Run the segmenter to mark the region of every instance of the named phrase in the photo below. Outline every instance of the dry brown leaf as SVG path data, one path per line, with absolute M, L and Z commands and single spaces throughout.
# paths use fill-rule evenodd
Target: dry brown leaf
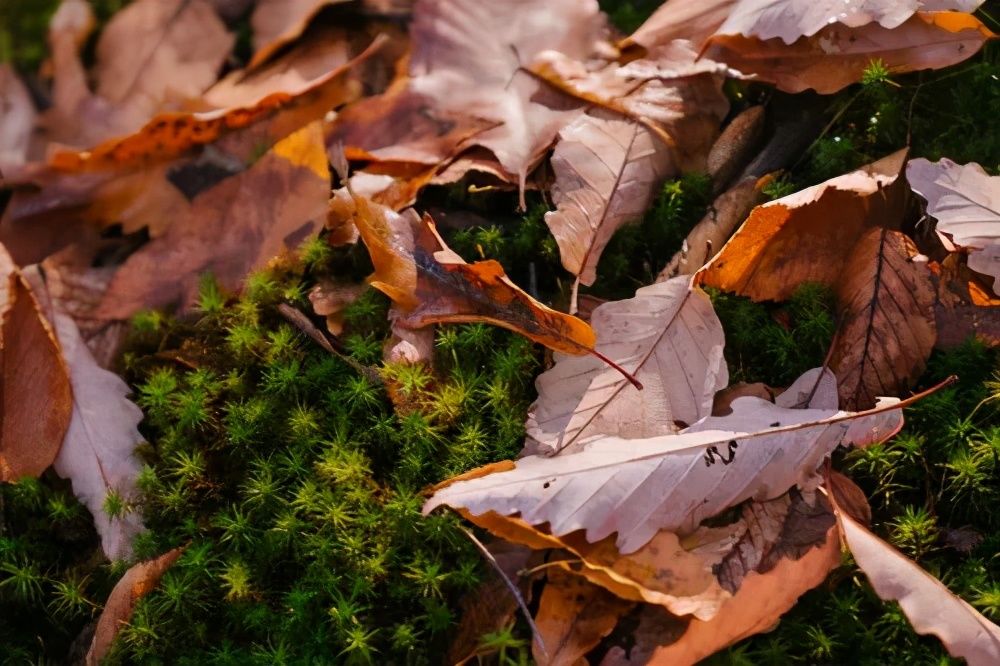
M 963 256 L 957 253 L 951 253 L 939 264 L 932 264 L 937 290 L 937 301 L 935 305 L 935 316 L 938 334 L 935 345 L 943 350 L 959 346 L 969 338 L 974 337 L 989 346 L 1000 346 L 1000 299 L 992 296 L 992 290 L 988 287 L 980 285 L 979 275 L 968 269 Z
M 297 40 L 305 30 L 312 18 L 325 7 L 341 3 L 346 0 L 258 0 L 251 19 L 251 26 L 253 30 L 253 45 L 255 52 L 248 66 L 250 68 L 256 68 L 269 59 L 283 47 Z
M 0 364 L 3 373 L 0 388 L 0 482 L 14 482 L 25 476 L 37 477 L 56 459 L 70 423 L 73 406 L 73 396 L 68 369 L 59 344 L 27 281 L 4 248 L 0 245 L 0 307 L 2 314 L 0 325 Z
M 693 619 L 684 626 L 679 628 L 677 620 L 655 607 L 644 609 L 643 613 L 654 616 L 646 621 L 660 629 L 636 634 L 636 644 L 628 649 L 616 646 L 611 648 L 601 662 L 601 666 L 629 666 L 643 664 L 666 666 L 689 666 L 746 637 L 769 630 L 782 615 L 793 607 L 801 595 L 820 584 L 831 570 L 840 564 L 840 550 L 836 526 L 831 526 L 822 544 L 811 548 L 799 559 L 782 558 L 766 573 L 751 573 L 746 576 L 739 591 L 723 605 L 718 614 L 708 621 Z
M 961 165 L 943 157 L 939 162 L 933 163 L 923 159 L 916 159 L 907 164 L 907 177 L 913 190 L 927 200 L 927 213 L 937 219 L 937 231 L 948 249 L 963 248 L 969 252 L 968 268 L 994 278 L 994 291 L 1000 294 L 1000 251 L 1000 177 L 990 176 L 976 163 Z
M 890 72 L 899 74 L 926 69 L 939 69 L 959 63 L 973 56 L 989 40 L 995 37 L 980 21 L 971 15 L 952 12 L 920 12 L 895 29 L 888 29 L 874 23 L 853 29 L 839 24 L 826 26 L 813 36 L 802 38 L 789 46 L 780 39 L 762 40 L 740 36 L 721 36 L 714 38 L 705 53 L 707 57 L 723 62 L 747 76 L 775 84 L 781 91 L 796 92 L 813 89 L 822 94 L 830 94 L 860 80 L 873 60 L 881 60 Z
M 544 653 L 536 640 L 532 645 L 534 659 L 541 666 L 576 666 L 615 626 L 620 616 L 629 610 L 632 604 L 578 577 L 558 571 L 550 571 L 540 601 L 535 620 L 539 633 L 537 637 L 544 643 Z
M 539 397 L 528 411 L 526 453 L 550 455 L 558 452 L 579 450 L 587 441 L 605 434 L 629 439 L 671 434 L 710 414 L 714 394 L 728 383 L 728 372 L 723 356 L 723 330 L 707 296 L 701 290 L 690 288 L 688 277 L 640 288 L 631 299 L 602 304 L 594 310 L 590 322 L 597 336 L 596 349 L 634 375 L 645 388 L 639 392 L 620 374 L 593 356 L 557 356 L 555 365 L 535 379 Z
M 100 367 L 88 349 L 73 319 L 52 302 L 40 270 L 36 266 L 25 269 L 25 275 L 55 331 L 68 367 L 73 393 L 72 416 L 58 455 L 53 464 L 55 472 L 61 477 L 71 481 L 74 495 L 86 506 L 93 516 L 104 554 L 111 560 L 128 560 L 132 555 L 132 540 L 143 529 L 141 517 L 137 511 L 128 511 L 123 516 L 110 517 L 104 510 L 104 502 L 110 492 L 115 492 L 127 503 L 138 501 L 139 493 L 136 482 L 141 466 L 134 453 L 136 446 L 144 440 L 137 427 L 144 417 L 142 411 L 126 397 L 132 390 L 119 376 Z
M 901 175 L 906 155 L 905 149 L 861 169 L 754 208 L 747 220 L 712 260 L 695 275 L 695 282 L 747 296 L 756 301 L 788 299 L 800 283 L 819 282 L 833 286 L 838 285 L 850 250 L 867 229 L 878 226 L 897 228 L 902 214 L 905 189 Z
M 596 336 L 590 326 L 575 317 L 550 309 L 532 298 L 511 282 L 498 262 L 489 260 L 468 264 L 444 244 L 428 215 L 421 219 L 410 208 L 402 215 L 356 194 L 354 220 L 369 251 L 375 268 L 370 284 L 390 297 L 401 311 L 395 322 L 402 327 L 417 329 L 436 323 L 484 322 L 507 328 L 558 351 L 571 354 L 586 354 L 593 350 Z
M 138 563 L 129 568 L 113 588 L 98 620 L 94 636 L 86 657 L 86 666 L 98 666 L 110 650 L 116 637 L 122 626 L 129 623 L 137 601 L 148 594 L 155 588 L 163 574 L 173 565 L 183 552 L 183 548 L 175 548 L 154 559 Z
M 561 130 L 551 162 L 555 177 L 551 195 L 558 210 L 546 213 L 545 220 L 559 247 L 563 266 L 585 285 L 592 285 L 596 277 L 596 269 L 603 249 L 621 226 L 639 219 L 648 207 L 665 177 L 675 171 L 668 146 L 639 123 L 607 111 L 594 111 L 579 117 Z
M 174 220 L 165 234 L 152 240 L 129 257 L 113 277 L 96 315 L 102 319 L 125 319 L 140 309 L 178 303 L 187 308 L 196 300 L 200 275 L 210 271 L 224 289 L 236 291 L 249 271 L 263 266 L 271 257 L 296 248 L 301 242 L 318 231 L 326 214 L 329 190 L 329 174 L 320 125 L 314 123 L 280 141 L 247 171 L 224 180 L 194 200 L 186 215 Z
M 140 132 L 81 152 L 59 151 L 45 164 L 30 165 L 10 179 L 18 184 L 42 186 L 40 190 L 26 188 L 16 192 L 5 212 L 0 237 L 11 240 L 11 253 L 24 263 L 36 262 L 77 238 L 82 218 L 101 224 L 121 223 L 127 233 L 147 226 L 152 237 L 161 236 L 175 219 L 188 217 L 199 204 L 197 195 L 253 166 L 262 152 L 358 93 L 358 83 L 352 79 L 352 69 L 376 52 L 385 40 L 377 40 L 369 49 L 347 64 L 321 77 L 300 91 L 270 95 L 255 106 L 223 110 L 206 114 L 165 114 L 154 119 Z M 326 161 L 317 156 L 314 162 Z
M 834 0 L 807 2 L 796 0 L 672 0 L 655 13 L 624 43 L 649 50 L 681 40 L 693 40 L 703 57 L 725 63 L 746 76 L 773 83 L 785 91 L 796 92 L 811 88 L 821 93 L 831 93 L 860 80 L 871 60 L 882 60 L 891 71 L 899 73 L 948 66 L 971 57 L 993 34 L 970 13 L 981 3 L 976 0 L 944 0 L 932 3 L 919 3 L 914 0 L 861 0 L 844 5 Z
M 135 131 L 158 111 L 197 98 L 216 81 L 220 68 L 232 49 L 235 39 L 226 29 L 207 0 L 137 0 L 116 13 L 103 30 L 96 51 L 97 60 L 94 72 L 97 81 L 96 94 L 115 107 L 118 114 L 128 114 L 128 121 L 122 121 L 120 133 Z
M 0 179 L 5 168 L 23 164 L 27 158 L 30 140 L 37 114 L 29 92 L 11 65 L 3 62 L 0 66 L 0 105 L 3 121 L 0 125 Z
M 917 633 L 937 635 L 951 656 L 965 659 L 970 666 L 991 666 L 1000 662 L 1000 629 L 918 565 L 864 527 L 846 512 L 838 510 L 837 517 L 844 540 L 858 566 L 866 575 L 875 592 L 883 599 L 897 601 Z
M 324 26 L 302 38 L 291 51 L 258 68 L 233 71 L 216 83 L 202 95 L 202 100 L 211 107 L 220 108 L 246 106 L 252 105 L 268 95 L 291 90 L 299 90 L 326 73 L 343 65 L 351 59 L 349 36 L 344 28 Z
M 901 395 L 910 388 L 922 372 L 936 340 L 934 309 L 936 297 L 926 261 L 914 261 L 917 250 L 911 241 L 900 232 L 877 228 L 868 230 L 857 242 L 847 259 L 842 278 L 836 288 L 841 323 L 828 362 L 838 379 L 841 404 L 845 409 L 864 409 L 872 406 L 879 395 Z
M 857 413 L 820 409 L 790 409 L 748 396 L 733 402 L 733 414 L 723 417 L 708 417 L 680 434 L 632 440 L 606 436 L 588 443 L 577 452 L 552 457 L 530 456 L 518 460 L 513 469 L 453 483 L 436 491 L 424 507 L 425 514 L 442 504 L 464 509 L 474 516 L 490 510 L 506 516 L 516 513 L 530 525 L 548 523 L 551 533 L 557 536 L 583 529 L 592 543 L 617 532 L 616 544 L 622 553 L 636 552 L 660 530 L 688 533 L 704 520 L 746 499 L 773 499 L 793 487 L 815 485 L 815 471 L 838 445 L 866 446 L 890 438 L 902 425 L 901 403 L 892 398 L 876 409 Z

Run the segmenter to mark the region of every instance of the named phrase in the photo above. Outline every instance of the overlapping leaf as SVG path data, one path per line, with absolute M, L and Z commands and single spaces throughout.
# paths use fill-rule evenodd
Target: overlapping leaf
M 913 189 L 927 201 L 927 213 L 938 220 L 937 231 L 949 248 L 960 247 L 969 250 L 968 267 L 1000 281 L 1000 177 L 990 176 L 977 164 L 960 165 L 944 157 L 936 164 L 921 158 L 914 160 L 907 165 L 907 177 Z M 1000 289 L 994 281 L 994 291 L 1000 293 Z
M 756 398 L 735 400 L 731 416 L 709 417 L 676 435 L 629 440 L 607 436 L 588 443 L 576 453 L 554 457 L 529 456 L 518 460 L 514 469 L 456 482 L 436 492 L 424 507 L 425 512 L 444 504 L 478 514 L 491 510 L 504 515 L 517 513 L 531 525 L 546 523 L 556 536 L 584 528 L 589 541 L 596 541 L 616 532 L 619 551 L 628 554 L 645 544 L 660 530 L 690 532 L 703 520 L 747 498 L 775 498 L 793 486 L 807 483 L 826 456 L 840 445 L 861 447 L 886 440 L 902 427 L 902 412 L 890 401 L 877 409 L 856 413 L 819 409 L 787 409 Z
M 536 384 L 539 396 L 528 413 L 526 453 L 546 454 L 578 450 L 589 440 L 606 434 L 628 439 L 670 434 L 710 414 L 714 393 L 728 383 L 728 372 L 722 355 L 723 331 L 707 296 L 683 277 L 639 289 L 634 298 L 600 305 L 590 316 L 597 338 L 596 349 L 632 373 L 645 388 L 639 392 L 621 375 L 595 357 L 557 357 L 555 366 L 538 377 Z

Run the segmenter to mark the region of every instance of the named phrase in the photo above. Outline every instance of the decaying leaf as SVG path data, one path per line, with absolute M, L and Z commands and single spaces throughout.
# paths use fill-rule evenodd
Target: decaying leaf
M 913 190 L 927 200 L 927 213 L 937 219 L 937 231 L 949 249 L 964 248 L 969 252 L 968 268 L 994 278 L 994 291 L 1000 294 L 1000 256 L 1000 177 L 990 176 L 976 163 L 961 165 L 943 157 L 938 163 L 916 158 L 907 165 L 907 177 Z
M 558 571 L 549 572 L 535 619 L 546 652 L 542 652 L 537 640 L 533 645 L 533 655 L 539 666 L 574 666 L 613 629 L 619 618 L 632 605 L 601 588 L 590 584 L 586 580 Z
M 951 656 L 963 658 L 972 666 L 988 666 L 1000 662 L 1000 628 L 985 618 L 969 604 L 954 594 L 939 581 L 901 553 L 866 529 L 846 512 L 837 510 L 837 517 L 844 540 L 859 568 L 864 572 L 875 591 L 882 599 L 897 601 L 917 633 L 937 635 Z
M 981 276 L 968 269 L 965 261 L 966 257 L 958 253 L 951 253 L 939 264 L 931 263 L 937 290 L 937 300 L 935 306 L 935 316 L 938 334 L 935 345 L 943 349 L 950 349 L 961 345 L 971 336 L 990 346 L 1000 345 L 1000 300 L 988 286 L 981 284 Z
M 183 552 L 183 548 L 175 548 L 154 559 L 138 563 L 132 566 L 116 584 L 112 590 L 98 621 L 94 636 L 86 657 L 86 666 L 98 666 L 110 650 L 115 639 L 122 626 L 129 623 L 137 601 L 151 592 L 168 569 L 173 565 Z
M 505 516 L 516 512 L 531 525 L 546 523 L 557 537 L 582 528 L 592 543 L 617 532 L 617 547 L 628 555 L 643 546 L 660 530 L 690 532 L 703 520 L 748 498 L 766 499 L 776 497 L 793 487 L 814 485 L 815 470 L 838 445 L 865 446 L 886 440 L 903 426 L 898 400 L 890 399 L 875 409 L 857 413 L 820 409 L 789 409 L 752 397 L 735 400 L 731 416 L 708 417 L 678 434 L 641 439 L 600 438 L 569 454 L 552 457 L 528 456 L 517 461 L 514 469 L 456 482 L 437 491 L 424 507 L 426 513 L 443 504 L 464 509 L 473 515 L 492 510 Z
M 590 326 L 575 317 L 550 309 L 532 298 L 509 280 L 498 262 L 489 260 L 468 264 L 444 244 L 429 216 L 420 219 L 411 208 L 400 214 L 360 196 L 353 196 L 356 208 L 354 219 L 376 268 L 370 284 L 392 298 L 402 312 L 395 323 L 408 328 L 418 328 L 437 323 L 486 322 L 512 330 L 555 350 L 571 354 L 584 354 L 593 351 L 596 336 Z
M 144 440 L 137 427 L 144 417 L 141 409 L 125 397 L 132 391 L 119 376 L 100 367 L 87 347 L 73 319 L 56 307 L 50 298 L 40 270 L 30 266 L 25 275 L 55 331 L 68 367 L 73 394 L 72 416 L 58 455 L 53 464 L 58 476 L 71 480 L 74 494 L 91 512 L 105 555 L 112 560 L 128 560 L 132 553 L 132 540 L 142 529 L 141 517 L 137 510 L 131 510 L 121 516 L 109 517 L 103 508 L 106 497 L 113 491 L 128 504 L 134 503 L 140 495 L 135 483 L 141 467 L 134 453 L 136 446 Z
M 0 482 L 14 482 L 25 476 L 38 476 L 56 459 L 70 423 L 73 406 L 73 396 L 68 369 L 55 335 L 27 281 L 4 248 L 0 245 L 0 304 L 2 319 L 0 323 L 0 433 Z
M 690 287 L 689 278 L 684 277 L 638 289 L 634 298 L 599 305 L 592 313 L 591 324 L 597 336 L 596 349 L 634 375 L 645 388 L 639 392 L 620 374 L 593 356 L 557 356 L 555 365 L 535 379 L 539 397 L 528 412 L 526 453 L 548 455 L 579 450 L 587 441 L 604 434 L 629 439 L 671 434 L 711 413 L 713 395 L 728 383 L 728 372 L 722 353 L 724 342 L 722 328 L 707 296 L 699 289 Z
M 343 329 L 343 310 L 357 299 L 366 289 L 366 285 L 360 284 L 335 282 L 331 279 L 322 279 L 309 291 L 309 299 L 316 314 L 326 317 L 328 331 L 335 335 L 340 335 Z
M 914 260 L 917 252 L 912 242 L 900 232 L 884 229 L 870 229 L 858 240 L 846 261 L 842 277 L 836 288 L 841 322 L 828 363 L 839 380 L 841 403 L 846 409 L 860 409 L 872 406 L 879 395 L 900 395 L 914 383 L 923 370 L 936 338 L 934 313 L 935 293 L 926 262 Z
M 97 314 L 105 319 L 126 319 L 139 309 L 179 303 L 186 308 L 195 301 L 200 275 L 210 271 L 225 290 L 238 290 L 245 276 L 253 269 L 262 267 L 271 257 L 296 248 L 303 240 L 319 231 L 326 214 L 329 189 L 329 174 L 320 125 L 312 124 L 280 141 L 248 170 L 224 180 L 194 200 L 186 215 L 174 221 L 164 235 L 149 242 L 128 258 L 112 279 Z
M 744 295 L 756 300 L 787 300 L 802 282 L 819 282 L 833 286 L 837 285 L 848 257 L 849 250 L 867 229 L 878 226 L 898 229 L 905 189 L 899 176 L 905 163 L 906 151 L 900 151 L 861 169 L 754 208 L 747 220 L 712 260 L 696 274 L 695 282 Z

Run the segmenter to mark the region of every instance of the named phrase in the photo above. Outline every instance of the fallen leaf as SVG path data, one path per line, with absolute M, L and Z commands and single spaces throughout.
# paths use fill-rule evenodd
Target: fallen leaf
M 131 389 L 119 376 L 100 367 L 87 347 L 72 318 L 55 307 L 50 298 L 41 273 L 36 266 L 25 270 L 26 278 L 39 299 L 41 308 L 53 325 L 68 367 L 73 396 L 71 420 L 53 466 L 58 475 L 72 482 L 73 492 L 92 514 L 104 554 L 111 560 L 127 560 L 131 558 L 133 538 L 143 529 L 141 517 L 137 510 L 131 510 L 119 517 L 109 517 L 104 510 L 104 502 L 109 493 L 115 492 L 127 503 L 134 503 L 139 497 L 136 481 L 141 467 L 134 453 L 136 446 L 145 440 L 136 428 L 143 418 L 142 410 L 128 399 Z
M 684 277 L 638 289 L 634 298 L 602 304 L 591 315 L 591 324 L 597 336 L 596 349 L 635 376 L 645 388 L 638 392 L 622 375 L 593 356 L 556 356 L 555 365 L 535 379 L 539 397 L 528 411 L 526 453 L 548 455 L 579 450 L 592 438 L 608 435 L 629 439 L 670 434 L 683 428 L 676 423 L 692 424 L 711 413 L 713 395 L 728 383 L 728 372 L 723 355 L 723 330 L 708 298 L 700 289 L 690 287 L 688 278 Z
M 963 248 L 969 252 L 968 268 L 994 278 L 993 291 L 1000 294 L 1000 252 L 1000 177 L 990 176 L 976 163 L 960 165 L 946 158 L 934 163 L 921 158 L 913 160 L 907 165 L 907 177 L 913 190 L 927 200 L 927 213 L 937 219 L 937 231 L 948 249 Z
M 484 322 L 507 328 L 555 350 L 571 354 L 591 353 L 594 347 L 595 335 L 590 326 L 575 317 L 550 309 L 532 298 L 511 282 L 498 262 L 489 260 L 468 264 L 444 244 L 429 216 L 419 219 L 411 208 L 400 214 L 360 196 L 353 196 L 356 209 L 354 220 L 376 267 L 370 284 L 390 297 L 402 312 L 395 322 L 402 327 L 417 329 L 436 323 Z
M 837 509 L 837 518 L 845 542 L 858 566 L 866 575 L 875 592 L 884 600 L 897 601 L 917 633 L 937 635 L 951 656 L 965 659 L 972 666 L 985 666 L 1000 663 L 1000 628 L 986 619 L 976 610 L 915 563 L 861 525 L 846 512 Z M 837 507 L 835 494 L 833 504 Z
M 292 90 L 300 90 L 319 77 L 342 66 L 351 59 L 350 43 L 346 29 L 338 27 L 323 27 L 302 38 L 292 50 L 259 67 L 233 71 L 210 87 L 202 96 L 203 102 L 215 108 L 250 106 L 269 95 Z
M 832 94 L 861 79 L 873 60 L 880 60 L 894 74 L 949 67 L 973 56 L 984 44 L 995 37 L 975 16 L 954 12 L 919 12 L 896 29 L 888 29 L 874 23 L 855 28 L 846 27 L 840 24 L 828 25 L 814 35 L 803 38 L 790 45 L 779 39 L 763 40 L 736 35 L 715 37 L 705 52 L 706 57 L 725 63 L 750 78 L 770 82 L 783 91 L 795 93 L 810 89 L 822 94 Z
M 905 186 L 900 176 L 907 152 L 903 150 L 857 170 L 754 208 L 749 217 L 713 259 L 696 274 L 695 282 L 750 297 L 754 300 L 787 300 L 799 285 L 805 282 L 818 282 L 836 287 L 839 283 L 851 249 L 867 229 L 877 227 L 898 228 L 904 207 Z
M 202 0 L 137 0 L 115 13 L 102 31 L 96 50 L 95 78 L 97 82 L 96 94 L 113 106 L 120 117 L 127 114 L 128 120 L 121 120 L 120 133 L 132 132 L 140 127 L 156 113 L 169 106 L 177 107 L 187 100 L 197 98 L 216 81 L 220 68 L 232 49 L 236 37 L 229 33 L 209 2 Z
M 660 530 L 688 533 L 704 520 L 744 500 L 775 498 L 793 487 L 815 484 L 815 472 L 826 457 L 840 445 L 862 447 L 888 439 L 902 427 L 901 402 L 891 398 L 875 409 L 857 413 L 820 409 L 788 409 L 754 397 L 736 399 L 731 416 L 706 418 L 679 434 L 631 440 L 608 436 L 592 441 L 574 453 L 551 457 L 529 456 L 517 461 L 514 469 L 454 483 L 437 491 L 424 506 L 425 514 L 442 504 L 464 509 L 474 516 L 490 510 L 506 516 L 516 512 L 531 525 L 546 523 L 556 536 L 584 528 L 588 541 L 598 541 L 617 531 L 616 545 L 626 555 L 642 547 Z
M 536 640 L 532 646 L 532 654 L 539 666 L 574 666 L 614 628 L 620 616 L 626 612 L 632 604 L 622 600 L 603 589 L 592 585 L 581 578 L 557 571 L 549 571 L 535 620 L 539 633 L 538 637 L 544 644 L 544 653 Z
M 137 601 L 154 590 L 160 579 L 182 554 L 184 548 L 175 548 L 154 559 L 137 563 L 128 569 L 112 590 L 97 623 L 94 636 L 86 656 L 86 666 L 97 666 L 108 654 L 121 627 L 129 623 Z
M 917 249 L 903 233 L 884 229 L 870 229 L 858 240 L 846 261 L 842 278 L 836 288 L 840 323 L 829 359 L 829 365 L 838 378 L 841 404 L 845 409 L 863 409 L 873 406 L 879 395 L 900 395 L 911 387 L 922 372 L 936 340 L 934 309 L 936 297 L 926 262 L 916 261 Z
M 601 666 L 627 666 L 645 664 L 680 666 L 692 665 L 714 653 L 747 637 L 770 630 L 781 616 L 793 607 L 801 595 L 820 584 L 841 561 L 837 528 L 832 525 L 821 543 L 811 548 L 799 559 L 782 558 L 768 573 L 749 573 L 737 593 L 723 605 L 718 614 L 708 621 L 693 619 L 685 625 L 656 607 L 647 607 L 643 611 L 643 621 L 635 637 L 635 644 L 628 649 L 618 646 L 611 647 L 601 662 Z M 642 629 L 651 625 L 659 629 Z
M 1000 300 L 992 296 L 992 289 L 979 285 L 979 276 L 968 269 L 963 256 L 957 253 L 950 253 L 936 268 L 934 279 L 937 289 L 937 300 L 935 304 L 935 316 L 938 334 L 935 345 L 939 348 L 946 349 L 957 347 L 972 336 L 988 346 L 1000 346 Z
M 595 111 L 579 117 L 562 129 L 551 162 L 555 177 L 551 195 L 558 210 L 546 213 L 545 220 L 559 247 L 563 266 L 585 285 L 592 285 L 596 277 L 597 264 L 604 248 L 619 228 L 640 218 L 649 206 L 663 179 L 673 171 L 668 146 L 638 123 L 610 112 Z
M 0 366 L 3 372 L 0 387 L 0 482 L 10 483 L 26 476 L 37 477 L 56 459 L 70 423 L 73 401 L 69 372 L 59 344 L 27 281 L 4 248 L 0 246 L 0 307 L 3 311 L 0 326 Z
M 182 307 L 189 307 L 197 297 L 200 276 L 209 271 L 224 289 L 236 292 L 249 272 L 264 265 L 273 256 L 295 248 L 304 240 L 318 231 L 326 214 L 329 189 L 329 175 L 321 129 L 318 124 L 311 124 L 282 140 L 248 170 L 224 180 L 194 200 L 188 212 L 174 221 L 164 235 L 153 239 L 128 258 L 115 274 L 96 314 L 102 319 L 126 319 L 140 309 L 180 303 Z
M 2 178 L 3 169 L 23 164 L 27 158 L 31 134 L 34 128 L 37 114 L 29 93 L 26 87 L 10 64 L 0 64 L 0 108 L 4 122 L 0 126 L 0 178 Z
M 254 53 L 249 63 L 248 68 L 256 68 L 269 59 L 283 47 L 293 42 L 302 35 L 312 18 L 326 7 L 341 3 L 346 0 L 258 0 L 251 19 Z

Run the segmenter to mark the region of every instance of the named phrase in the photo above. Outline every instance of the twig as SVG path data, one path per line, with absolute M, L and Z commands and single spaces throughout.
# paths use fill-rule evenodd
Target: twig
M 534 639 L 537 643 L 543 656 L 548 657 L 544 642 L 524 599 L 514 582 L 508 577 L 494 557 L 485 546 L 474 534 L 463 526 L 458 527 L 470 540 L 500 576 L 506 586 L 514 597 L 532 631 Z
M 353 369 L 372 382 L 380 385 L 384 383 L 379 374 L 372 368 L 361 364 L 347 354 L 343 348 L 338 349 L 324 333 L 301 311 L 287 304 L 282 303 L 277 306 L 279 312 L 285 319 L 294 325 L 328 352 L 339 357 Z

